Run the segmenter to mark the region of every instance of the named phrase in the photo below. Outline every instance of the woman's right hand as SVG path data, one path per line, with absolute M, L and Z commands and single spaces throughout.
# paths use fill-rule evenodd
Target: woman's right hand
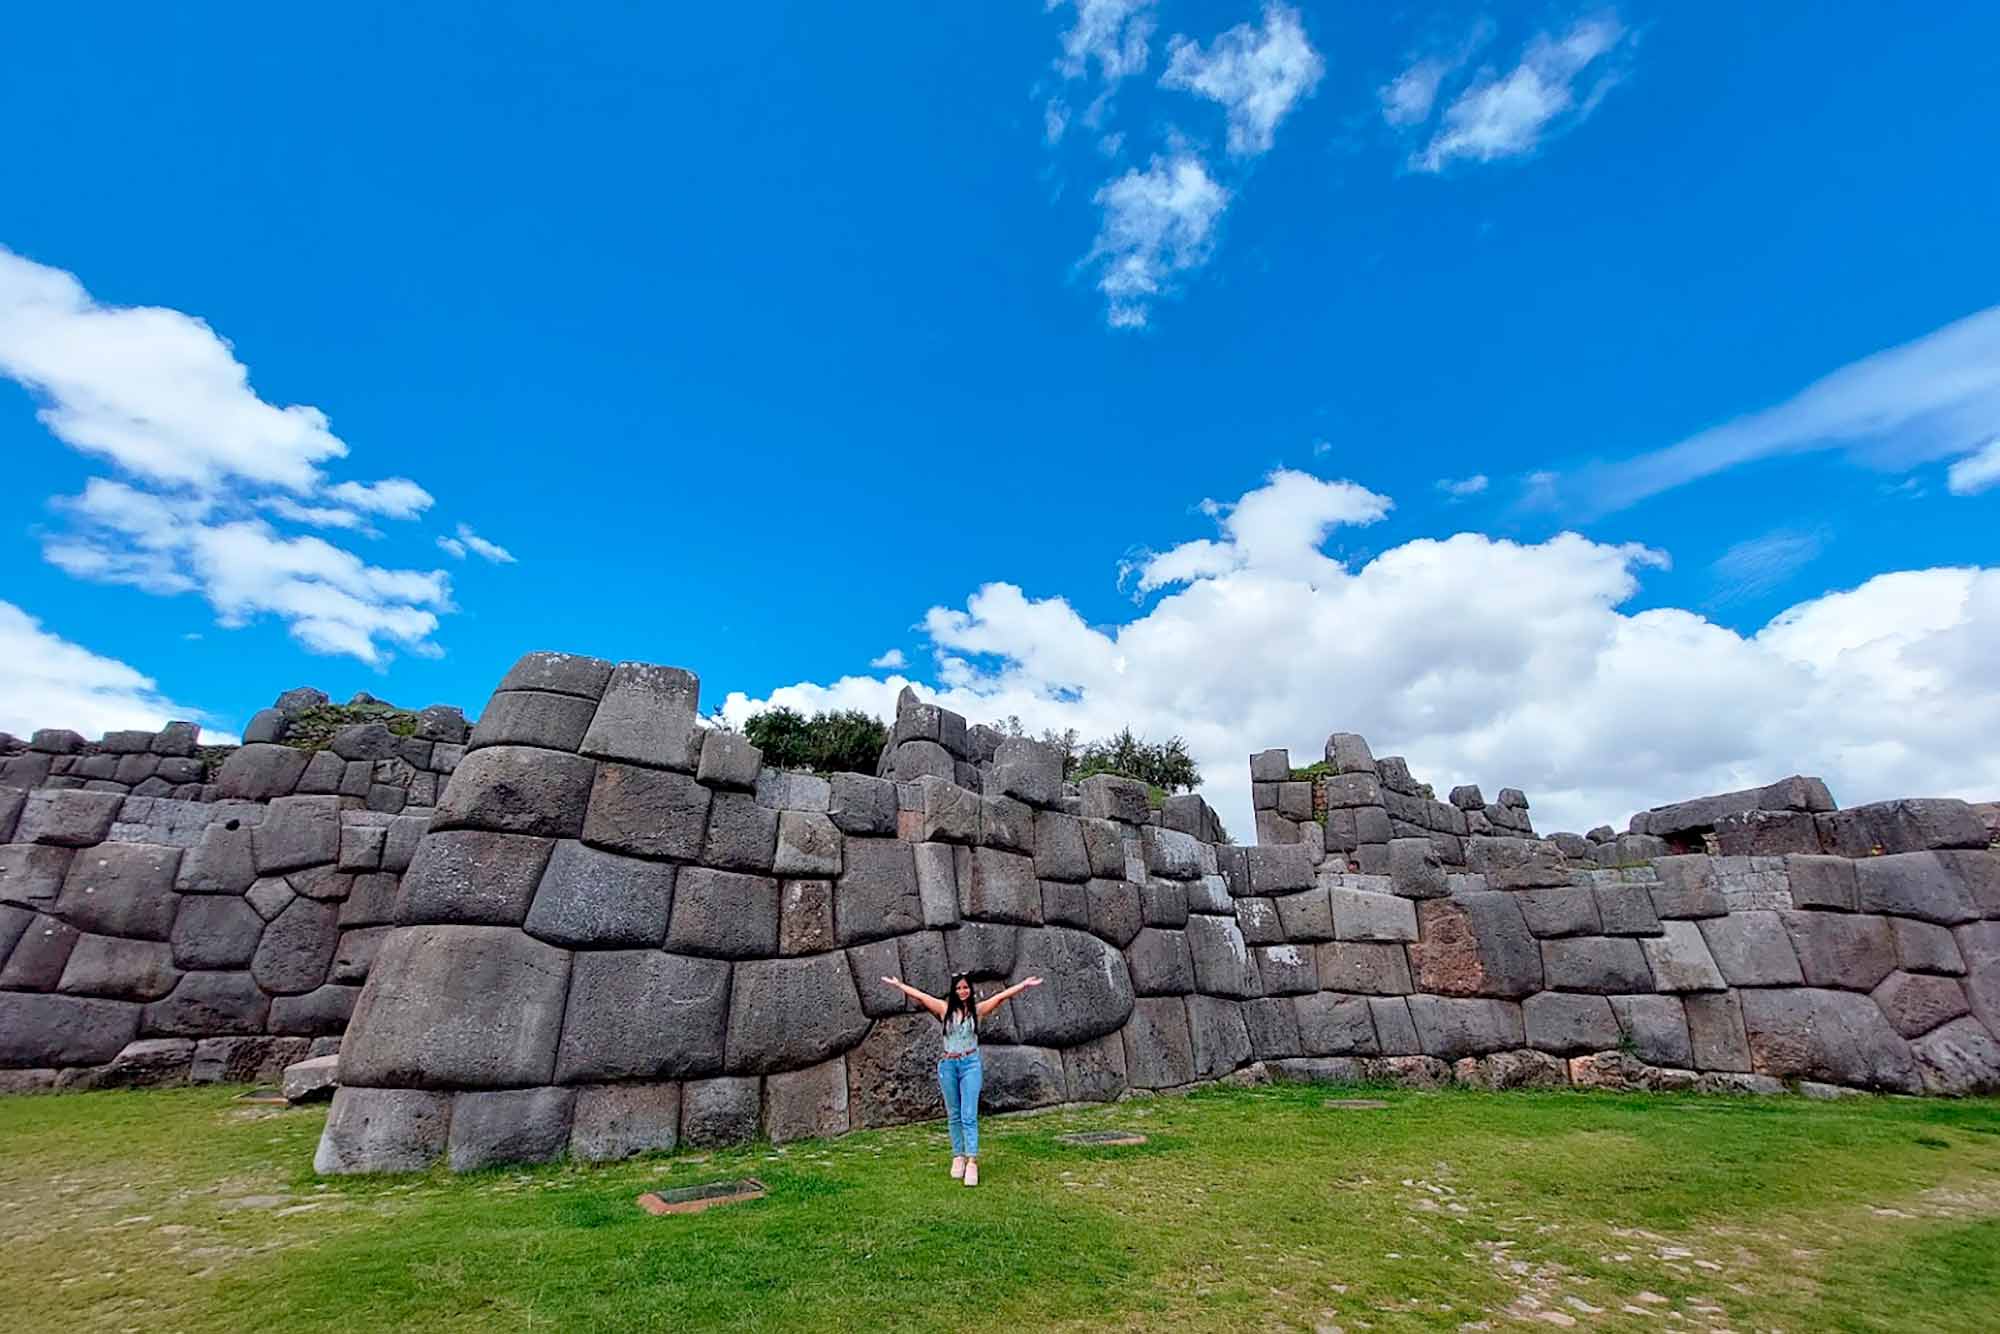
M 899 978 L 888 976 L 883 976 L 880 980 L 891 987 L 900 988 L 902 985 Z

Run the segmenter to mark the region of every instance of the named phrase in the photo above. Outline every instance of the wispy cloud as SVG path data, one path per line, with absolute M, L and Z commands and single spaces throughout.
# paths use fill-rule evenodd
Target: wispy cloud
M 1437 488 L 1453 500 L 1465 499 L 1482 493 L 1488 489 L 1489 479 L 1485 474 L 1477 474 L 1461 479 L 1440 479 L 1436 484 Z
M 516 563 L 516 558 L 505 548 L 478 535 L 468 524 L 460 523 L 456 525 L 455 536 L 439 536 L 435 542 L 439 548 L 458 559 L 465 559 L 468 553 L 476 554 L 492 563 L 507 564 Z
M 1965 496 L 1981 492 L 2000 484 L 2000 436 L 1996 436 L 1974 452 L 1954 462 L 1947 471 L 1947 488 L 1954 495 Z
M 1734 544 L 1711 564 L 1711 573 L 1718 588 L 1714 603 L 1724 604 L 1761 596 L 1777 589 L 1794 573 L 1817 558 L 1826 546 L 1826 534 L 1821 531 L 1810 532 L 1778 530 Z
M 1109 111 L 1112 97 L 1122 80 L 1142 72 L 1150 60 L 1150 39 L 1156 23 L 1153 16 L 1154 0 L 1075 0 L 1073 25 L 1059 36 L 1063 53 L 1054 66 L 1065 82 L 1088 81 L 1094 65 L 1099 88 L 1082 113 L 1083 124 L 1092 129 L 1098 128 Z M 1048 99 L 1044 107 L 1044 139 L 1051 147 L 1062 139 L 1074 116 L 1066 96 L 1059 94 Z M 1045 0 L 1045 10 L 1052 12 L 1065 7 L 1067 0 Z
M 410 479 L 397 477 L 372 483 L 342 482 L 327 488 L 326 494 L 332 499 L 360 511 L 395 519 L 414 519 L 434 504 L 434 496 Z
M 1297 10 L 1273 2 L 1264 9 L 1262 29 L 1244 23 L 1221 34 L 1206 48 L 1188 37 L 1176 35 L 1169 45 L 1169 64 L 1160 82 L 1163 88 L 1186 91 L 1222 104 L 1226 110 L 1228 151 L 1235 156 L 1256 156 L 1272 149 L 1276 126 L 1313 90 L 1324 73 L 1324 62 L 1309 40 Z
M 1543 32 L 1530 41 L 1515 68 L 1505 72 L 1486 70 L 1445 109 L 1436 133 L 1410 164 L 1419 171 L 1437 172 L 1456 159 L 1485 162 L 1531 153 L 1557 121 L 1574 123 L 1588 116 L 1620 75 L 1614 64 L 1605 59 L 1627 42 L 1628 32 L 1614 14 L 1607 13 L 1580 21 L 1560 36 Z M 1579 91 L 1579 82 L 1588 71 L 1594 74 L 1589 86 Z M 1415 107 L 1417 89 L 1412 88 L 1408 105 Z
M 1107 322 L 1115 328 L 1143 327 L 1149 320 L 1152 303 L 1169 290 L 1173 276 L 1204 264 L 1211 253 L 1214 230 L 1231 194 L 1214 180 L 1200 156 L 1184 150 L 1171 157 L 1154 156 L 1145 170 L 1132 169 L 1103 186 L 1093 199 L 1103 211 L 1099 233 L 1084 263 L 1098 269 L 1098 286 L 1107 299 Z
M 1481 19 L 1454 50 L 1443 53 L 1431 53 L 1418 57 L 1395 78 L 1377 90 L 1384 120 L 1392 127 L 1405 128 L 1422 124 L 1429 119 L 1442 83 L 1468 62 L 1478 49 L 1491 39 L 1494 29 L 1490 20 Z
M 1565 482 L 1565 498 L 1579 510 L 1607 513 L 1703 477 L 1773 456 L 1840 448 L 1858 451 L 1871 460 L 1893 467 L 1962 455 L 1955 490 L 1978 489 L 1988 468 L 2000 467 L 1989 455 L 2000 414 L 2000 306 L 1992 307 L 1909 342 L 1871 355 L 1832 372 L 1780 404 L 1695 434 L 1667 447 L 1620 462 L 1586 468 Z

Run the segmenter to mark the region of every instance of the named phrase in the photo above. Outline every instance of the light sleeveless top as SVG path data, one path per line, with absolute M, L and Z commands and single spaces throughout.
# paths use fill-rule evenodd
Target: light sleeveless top
M 943 1053 L 947 1056 L 960 1056 L 976 1051 L 978 1044 L 976 1024 L 971 1017 L 960 1016 L 956 1018 L 944 1028 Z

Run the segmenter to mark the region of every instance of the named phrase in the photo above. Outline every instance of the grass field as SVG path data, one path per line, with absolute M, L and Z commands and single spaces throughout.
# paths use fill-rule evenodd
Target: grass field
M 317 1180 L 309 1166 L 324 1111 L 244 1105 L 229 1088 L 0 1099 L 0 1306 L 14 1330 L 678 1329 L 683 1328 L 1353 1330 L 1507 1328 L 1974 1331 L 2000 1328 L 2000 1103 L 1379 1091 L 1387 1109 L 1329 1109 L 1324 1100 L 1356 1091 L 1296 1086 L 1223 1090 L 985 1123 L 981 1188 L 950 1182 L 942 1127 L 923 1126 L 787 1147 L 476 1175 Z M 695 1216 L 652 1218 L 633 1205 L 640 1190 L 754 1173 L 770 1196 Z M 1078 1150 L 1055 1141 L 1063 1131 L 1132 1128 L 1150 1137 L 1141 1147 Z

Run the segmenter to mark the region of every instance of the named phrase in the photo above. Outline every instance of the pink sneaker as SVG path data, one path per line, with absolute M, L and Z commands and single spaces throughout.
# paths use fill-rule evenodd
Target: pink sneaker
M 965 1175 L 967 1167 L 966 1159 L 962 1156 L 954 1156 L 951 1163 L 950 1174 L 953 1179 L 962 1179 Z
M 968 1187 L 977 1187 L 979 1180 L 979 1174 L 976 1160 L 970 1160 L 966 1163 L 963 1175 L 964 1185 Z

